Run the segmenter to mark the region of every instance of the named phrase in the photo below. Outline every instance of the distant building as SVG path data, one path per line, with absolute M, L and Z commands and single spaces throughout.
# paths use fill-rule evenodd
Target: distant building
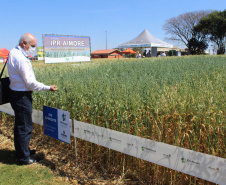
M 44 60 L 44 51 L 43 47 L 37 47 L 37 56 L 38 60 Z
M 115 49 L 109 49 L 107 50 L 98 50 L 91 52 L 91 58 L 122 58 L 122 55 L 121 55 L 119 50 Z

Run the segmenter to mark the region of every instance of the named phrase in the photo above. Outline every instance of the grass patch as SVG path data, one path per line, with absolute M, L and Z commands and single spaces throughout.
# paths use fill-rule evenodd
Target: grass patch
M 40 167 L 42 168 L 37 168 L 33 169 L 27 166 L 23 166 L 11 165 L 4 164 L 6 165 L 1 165 L 0 170 L 0 175 L 1 173 L 0 180 L 1 184 L 24 184 L 22 185 L 29 184 L 52 184 L 54 180 L 54 177 L 50 170 L 46 168 Z
M 56 184 L 66 184 L 57 180 L 57 179 L 49 168 L 38 163 L 32 165 L 22 166 L 18 166 L 16 163 L 15 155 L 15 151 L 13 149 L 13 142 L 2 135 L 0 133 L 0 184 L 3 185 L 15 185 L 19 184 L 28 185 L 34 184 L 33 185 L 39 184 L 37 185 Z

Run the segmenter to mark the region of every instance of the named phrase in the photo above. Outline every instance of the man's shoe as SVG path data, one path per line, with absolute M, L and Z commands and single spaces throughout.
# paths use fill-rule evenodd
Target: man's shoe
M 30 150 L 30 156 L 31 156 L 36 154 L 36 150 Z
M 18 165 L 30 165 L 37 162 L 36 159 L 34 159 L 30 158 L 29 160 L 24 162 L 18 161 Z

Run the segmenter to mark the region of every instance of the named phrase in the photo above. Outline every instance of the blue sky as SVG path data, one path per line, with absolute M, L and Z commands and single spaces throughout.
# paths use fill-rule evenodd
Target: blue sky
M 142 0 L 138 1 L 132 0 L 62 0 L 40 0 L 36 1 L 26 0 L 6 0 L 0 2 L 0 20 L 1 24 L 0 37 L 0 48 L 6 48 L 10 51 L 17 44 L 19 39 L 22 34 L 29 32 L 36 36 L 38 40 L 38 46 L 43 46 L 42 34 L 58 34 L 65 35 L 90 36 L 91 40 L 91 50 L 104 49 L 106 48 L 106 30 L 107 32 L 107 48 L 111 49 L 118 46 L 118 45 L 134 38 L 142 32 L 146 27 L 153 36 L 165 41 L 168 36 L 162 28 L 162 27 L 167 20 L 183 13 L 204 10 L 214 10 L 223 11 L 226 7 L 226 0 L 191 0 L 187 1 L 181 0 L 154 0 Z

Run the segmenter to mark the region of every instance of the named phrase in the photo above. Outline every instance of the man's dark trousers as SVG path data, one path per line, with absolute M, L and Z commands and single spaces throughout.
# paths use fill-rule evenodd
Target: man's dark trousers
M 10 100 L 10 102 L 15 114 L 14 137 L 14 143 L 16 151 L 16 155 L 18 162 L 27 162 L 30 158 L 29 144 L 31 136 L 31 133 L 33 129 L 32 116 L 32 92 L 30 91 L 11 91 Z

